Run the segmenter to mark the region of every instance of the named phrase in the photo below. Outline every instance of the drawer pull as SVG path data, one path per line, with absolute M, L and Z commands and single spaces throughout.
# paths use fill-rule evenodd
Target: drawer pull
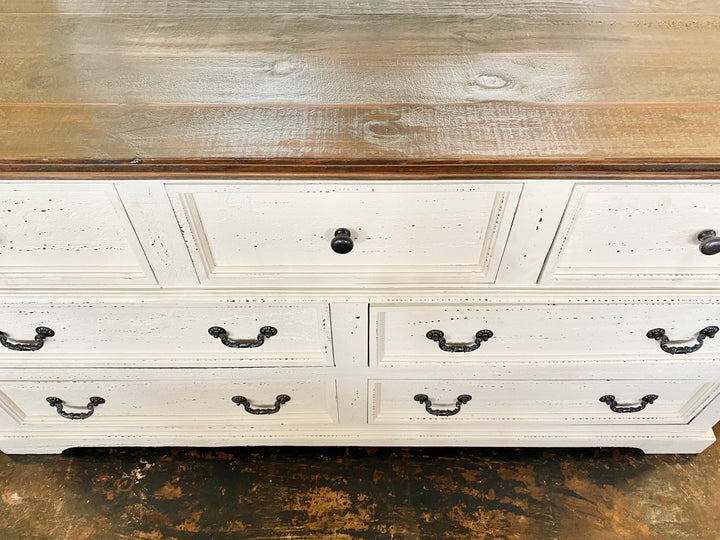
M 339 254 L 345 254 L 351 252 L 354 246 L 354 243 L 351 237 L 351 232 L 345 228 L 339 228 L 334 232 L 334 237 L 331 241 L 331 247 L 333 251 Z
M 246 397 L 238 395 L 231 398 L 231 399 L 236 405 L 240 406 L 242 405 L 247 413 L 257 415 L 275 414 L 279 411 L 281 406 L 285 404 L 291 400 L 290 396 L 283 394 L 277 396 L 273 408 L 261 408 L 253 409 L 250 404 L 248 399 Z
M 105 403 L 105 399 L 95 396 L 89 398 L 89 402 L 86 407 L 88 409 L 88 413 L 68 413 L 63 410 L 63 402 L 60 398 L 54 397 L 47 397 L 46 400 L 50 405 L 51 407 L 55 407 L 59 415 L 64 418 L 72 420 L 83 420 L 88 418 L 93 415 L 96 406 Z
M 254 348 L 262 346 L 266 339 L 276 335 L 278 332 L 276 328 L 271 326 L 265 326 L 260 329 L 257 338 L 254 340 L 234 340 L 229 338 L 227 332 L 224 328 L 216 326 L 208 328 L 208 333 L 215 338 L 219 338 L 224 345 L 231 348 Z
M 36 335 L 34 339 L 34 343 L 9 343 L 6 333 L 0 331 L 0 344 L 1 344 L 8 349 L 16 351 L 35 351 L 41 349 L 44 344 L 44 340 L 49 337 L 53 337 L 55 333 L 52 329 L 42 326 L 40 326 L 35 329 Z
M 485 329 L 478 331 L 475 335 L 475 339 L 473 344 L 448 344 L 445 339 L 443 331 L 434 329 L 427 332 L 426 337 L 431 340 L 437 342 L 440 349 L 449 352 L 461 352 L 461 353 L 474 351 L 480 347 L 482 343 L 487 341 L 494 335 L 492 331 Z
M 652 404 L 658 399 L 658 395 L 650 394 L 641 398 L 639 406 L 619 406 L 614 395 L 606 395 L 601 397 L 600 401 L 609 405 L 611 410 L 616 413 L 635 413 L 644 410 L 648 404 Z
M 665 333 L 664 328 L 656 328 L 648 331 L 647 336 L 649 338 L 657 340 L 660 342 L 660 348 L 665 352 L 669 354 L 688 354 L 696 351 L 701 348 L 706 337 L 713 338 L 720 329 L 716 326 L 708 326 L 698 332 L 697 343 L 692 346 L 668 346 L 669 339 Z
M 444 410 L 432 409 L 432 404 L 427 394 L 418 394 L 414 396 L 414 400 L 424 405 L 427 412 L 432 415 L 446 417 L 455 415 L 459 413 L 462 406 L 468 403 L 473 398 L 469 395 L 464 394 L 457 397 L 456 408 L 451 410 Z
M 714 255 L 720 252 L 720 238 L 717 237 L 715 230 L 704 230 L 698 234 L 698 239 L 700 242 L 700 252 L 706 255 Z

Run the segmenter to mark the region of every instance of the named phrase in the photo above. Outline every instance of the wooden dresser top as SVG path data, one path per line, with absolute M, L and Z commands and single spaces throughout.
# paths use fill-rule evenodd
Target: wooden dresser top
M 7 0 L 0 2 L 0 162 L 5 170 L 19 164 L 231 162 L 383 164 L 388 163 L 544 164 L 583 163 L 701 164 L 718 171 L 720 162 L 720 4 L 715 0 L 308 0 Z

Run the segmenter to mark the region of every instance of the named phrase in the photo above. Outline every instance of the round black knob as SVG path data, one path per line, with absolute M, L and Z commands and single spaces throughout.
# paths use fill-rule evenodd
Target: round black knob
M 354 243 L 351 237 L 351 234 L 349 230 L 344 228 L 340 228 L 335 231 L 335 235 L 331 242 L 331 247 L 333 251 L 339 254 L 345 254 L 350 252 L 354 248 Z
M 701 243 L 699 248 L 701 252 L 706 255 L 714 255 L 720 252 L 720 238 L 718 238 L 715 230 L 704 230 L 698 234 L 698 239 Z

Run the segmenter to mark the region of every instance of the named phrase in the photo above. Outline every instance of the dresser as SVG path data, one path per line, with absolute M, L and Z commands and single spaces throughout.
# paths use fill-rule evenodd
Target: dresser
M 0 444 L 5 453 L 50 453 L 85 446 L 391 445 L 396 446 L 622 446 L 654 453 L 699 453 L 715 440 L 712 429 L 720 414 L 720 156 L 720 17 L 713 2 L 523 2 L 300 2 L 219 0 L 164 2 L 85 0 L 27 3 L 11 0 L 0 5 L 0 47 L 5 75 L 0 88 Z

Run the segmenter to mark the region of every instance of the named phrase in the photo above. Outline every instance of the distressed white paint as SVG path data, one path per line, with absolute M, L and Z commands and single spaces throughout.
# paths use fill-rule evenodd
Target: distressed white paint
M 29 432 L 102 432 L 122 430 L 141 431 L 170 426 L 196 431 L 213 426 L 247 424 L 258 430 L 285 424 L 331 424 L 337 421 L 335 381 L 331 380 L 301 380 L 286 374 L 267 374 L 267 380 L 247 380 L 247 371 L 237 369 L 209 375 L 199 369 L 192 380 L 177 378 L 177 370 L 165 370 L 162 379 L 146 379 L 141 371 L 133 381 L 118 381 L 99 373 L 96 380 L 65 379 L 62 372 L 58 372 L 56 381 L 0 381 L 0 429 L 17 429 Z M 65 412 L 87 412 L 87 402 L 92 395 L 102 397 L 106 402 L 98 405 L 91 417 L 81 421 L 62 418 L 45 399 L 50 396 L 63 399 Z M 288 394 L 291 399 L 276 414 L 258 415 L 250 414 L 230 399 L 239 394 L 247 398 L 253 408 L 272 408 L 278 394 Z
M 261 286 L 270 282 L 280 285 L 294 282 L 317 288 L 395 283 L 452 282 L 488 283 L 494 281 L 522 184 L 465 181 L 439 182 L 404 181 L 328 183 L 308 181 L 300 182 L 212 184 L 208 183 L 169 185 L 168 189 L 192 257 L 202 281 L 209 284 L 254 283 Z M 337 254 L 330 247 L 334 232 L 338 227 L 350 230 L 355 246 L 349 254 Z
M 0 284 L 12 286 L 74 284 L 88 285 L 153 284 L 155 280 L 118 196 L 111 183 L 81 183 L 45 182 L 17 183 L 0 181 Z
M 441 305 L 371 306 L 371 361 L 380 365 L 459 364 L 468 365 L 495 362 L 542 362 L 575 359 L 587 361 L 650 360 L 668 360 L 674 356 L 661 350 L 657 341 L 646 336 L 648 331 L 655 328 L 664 328 L 672 346 L 696 345 L 699 331 L 708 326 L 720 326 L 720 303 L 688 303 L 672 302 L 643 304 L 605 302 L 543 304 Z M 462 353 L 442 351 L 437 343 L 427 338 L 425 333 L 435 329 L 442 330 L 448 343 L 473 344 L 476 332 L 489 328 L 494 335 L 474 351 Z M 688 362 L 698 359 L 717 358 L 720 354 L 720 340 L 706 339 L 701 349 L 686 356 Z
M 720 230 L 718 210 L 720 203 L 720 184 L 695 182 L 660 183 L 649 181 L 628 183 L 577 183 L 549 255 L 541 280 L 543 284 L 561 284 L 571 286 L 635 286 L 649 284 L 656 286 L 716 286 L 720 275 L 720 259 L 702 254 L 699 250 L 698 234 L 705 229 Z
M 231 366 L 299 365 L 304 366 L 333 365 L 328 305 L 252 306 L 230 302 L 219 304 L 156 303 L 144 304 L 111 303 L 97 304 L 78 302 L 72 303 L 0 305 L 0 329 L 13 341 L 33 340 L 36 326 L 47 326 L 55 331 L 55 336 L 48 338 L 41 350 L 16 352 L 0 347 L 0 362 L 36 362 L 49 361 L 66 365 L 78 361 L 102 360 L 110 365 L 118 361 L 146 361 L 171 359 L 178 364 L 195 365 L 200 362 L 220 363 Z M 261 327 L 274 326 L 278 334 L 265 340 L 262 346 L 254 348 L 229 348 L 208 333 L 211 326 L 222 326 L 233 340 L 255 340 Z
M 369 381 L 372 398 L 370 414 L 373 424 L 399 424 L 423 422 L 439 429 L 451 429 L 454 424 L 493 423 L 523 423 L 545 422 L 565 425 L 584 424 L 612 425 L 619 424 L 688 424 L 720 391 L 720 384 L 706 384 L 683 381 L 536 381 L 416 380 L 388 381 Z M 454 410 L 458 395 L 469 395 L 473 398 L 455 415 L 447 417 L 435 416 L 425 411 L 425 406 L 414 400 L 416 394 L 427 394 L 432 404 L 432 409 Z M 659 395 L 658 400 L 637 413 L 614 413 L 599 397 L 613 394 L 620 406 L 639 407 L 641 398 L 650 394 Z

